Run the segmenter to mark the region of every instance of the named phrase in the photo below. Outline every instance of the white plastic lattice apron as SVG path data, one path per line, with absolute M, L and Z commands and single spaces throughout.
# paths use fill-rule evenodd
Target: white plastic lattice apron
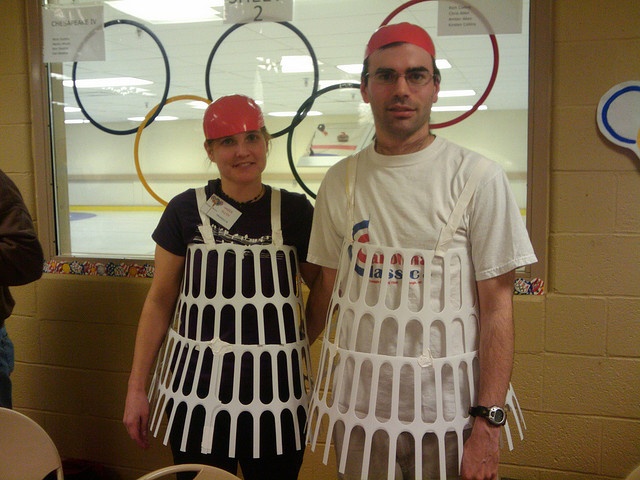
M 479 375 L 477 355 L 478 333 L 478 312 L 473 267 L 469 250 L 448 247 L 486 166 L 481 163 L 474 171 L 464 188 L 434 250 L 410 249 L 344 242 L 328 315 L 318 375 L 310 406 L 308 438 L 314 450 L 320 431 L 327 432 L 324 455 L 326 465 L 336 423 L 345 432 L 340 444 L 338 471 L 343 474 L 350 455 L 349 442 L 355 428 L 365 437 L 360 478 L 366 480 L 371 460 L 371 447 L 374 436 L 382 433 L 389 442 L 387 479 L 395 478 L 397 443 L 400 436 L 411 435 L 414 444 L 415 479 L 423 478 L 423 458 L 434 454 L 442 480 L 457 473 L 446 471 L 445 433 L 456 432 L 458 467 L 461 462 L 464 430 L 472 426 L 467 409 L 475 402 Z M 511 385 L 505 403 L 512 413 L 521 438 L 524 420 Z M 423 439 L 429 434 L 437 436 L 438 447 L 435 453 L 422 451 Z M 509 449 L 513 448 L 509 422 L 505 428 Z M 355 166 L 350 165 L 351 176 L 346 185 L 355 185 Z M 348 198 L 355 198 L 353 191 L 348 191 Z
M 283 454 L 282 423 L 284 414 L 294 425 L 296 449 L 305 448 L 300 436 L 299 409 L 307 410 L 311 382 L 309 348 L 305 325 L 296 248 L 283 245 L 280 223 L 280 191 L 272 188 L 271 210 L 273 243 L 269 245 L 244 245 L 215 242 L 209 220 L 202 212 L 206 200 L 203 188 L 196 191 L 202 224 L 199 228 L 205 243 L 188 245 L 181 291 L 173 320 L 158 359 L 149 394 L 151 409 L 150 429 L 157 436 L 165 409 L 172 400 L 164 440 L 167 444 L 178 406 L 185 405 L 187 410 L 182 437 L 181 450 L 185 451 L 190 423 L 194 409 L 199 406 L 205 408 L 206 414 L 201 453 L 211 453 L 216 416 L 225 411 L 231 419 L 229 457 L 235 457 L 237 425 L 238 417 L 247 411 L 253 419 L 253 456 L 258 458 L 260 450 L 260 416 L 270 411 L 275 420 L 277 454 Z M 233 356 L 233 391 L 223 403 L 220 398 L 220 381 L 224 359 L 229 355 Z M 235 341 L 231 343 L 220 339 L 221 312 L 233 310 Z M 240 386 L 241 364 L 252 371 L 253 395 L 250 401 L 240 401 Z M 278 342 L 266 339 L 265 318 L 274 316 L 277 311 Z M 266 404 L 260 397 L 260 384 L 270 377 L 272 397 Z M 258 340 L 251 344 L 242 344 L 243 335 L 250 335 Z M 245 270 L 248 261 L 252 266 L 253 275 L 242 275 L 244 262 Z M 251 311 L 256 322 L 247 322 L 245 311 Z M 287 379 L 278 378 L 286 364 Z M 266 355 L 269 372 L 263 372 Z M 233 289 L 227 286 L 231 274 Z M 278 388 L 285 381 L 288 388 Z M 222 285 L 226 275 L 226 286 Z

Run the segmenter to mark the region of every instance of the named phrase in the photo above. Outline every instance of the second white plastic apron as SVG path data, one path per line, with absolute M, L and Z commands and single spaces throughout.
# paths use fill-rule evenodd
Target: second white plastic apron
M 283 452 L 282 419 L 286 414 L 288 423 L 293 419 L 296 449 L 304 449 L 304 439 L 300 438 L 299 409 L 307 409 L 310 384 L 310 358 L 304 318 L 298 261 L 295 247 L 283 245 L 280 217 L 280 191 L 272 188 L 271 209 L 272 245 L 248 245 L 232 243 L 216 243 L 208 217 L 204 214 L 206 199 L 203 188 L 195 190 L 202 224 L 199 228 L 204 244 L 188 244 L 182 285 L 173 320 L 160 353 L 149 393 L 151 431 L 157 436 L 165 409 L 169 414 L 163 443 L 167 444 L 178 406 L 186 407 L 186 417 L 182 434 L 181 450 L 185 451 L 191 418 L 195 407 L 205 408 L 206 414 L 201 453 L 211 453 L 216 418 L 223 412 L 231 419 L 229 457 L 235 457 L 237 426 L 239 415 L 249 413 L 253 420 L 253 457 L 258 458 L 260 450 L 260 416 L 269 413 L 275 418 L 276 453 Z M 224 369 L 227 375 L 224 388 L 220 388 Z M 265 399 L 264 391 L 272 392 Z
M 340 445 L 338 471 L 343 474 L 349 458 L 350 437 L 356 429 L 365 438 L 360 478 L 366 479 L 372 459 L 371 446 L 374 437 L 382 435 L 389 446 L 387 479 L 395 478 L 398 438 L 410 435 L 415 451 L 413 479 L 423 478 L 423 458 L 434 457 L 442 480 L 457 474 L 447 471 L 446 451 L 451 451 L 451 444 L 445 445 L 445 433 L 455 432 L 458 467 L 461 461 L 465 430 L 472 426 L 468 407 L 475 404 L 479 376 L 478 351 L 478 309 L 475 279 L 470 251 L 464 248 L 448 248 L 487 164 L 480 162 L 469 178 L 433 250 L 389 247 L 349 241 L 343 245 L 324 335 L 320 365 L 309 411 L 310 429 L 308 437 L 314 450 L 321 431 L 326 433 L 324 460 L 326 465 L 336 424 L 345 437 L 335 444 Z M 504 403 L 511 412 L 508 418 L 516 423 L 521 439 L 524 420 L 511 385 Z M 348 213 L 353 219 L 356 161 L 348 167 L 347 198 L 351 199 Z M 437 437 L 437 450 L 422 452 L 423 439 L 429 435 Z M 509 420 L 505 429 L 509 449 L 513 448 Z M 353 238 L 350 231 L 345 238 Z

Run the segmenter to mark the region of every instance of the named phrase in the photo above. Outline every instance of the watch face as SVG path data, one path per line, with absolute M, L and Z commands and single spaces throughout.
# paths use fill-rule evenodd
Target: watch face
M 499 424 L 501 424 L 504 420 L 504 416 L 505 418 L 504 412 L 501 410 L 496 409 L 495 411 L 494 409 L 494 421 Z

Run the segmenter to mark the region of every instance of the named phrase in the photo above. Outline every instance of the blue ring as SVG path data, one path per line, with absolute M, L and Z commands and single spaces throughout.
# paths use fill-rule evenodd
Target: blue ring
M 307 48 L 312 59 L 314 70 L 314 81 L 312 91 L 312 97 L 317 93 L 319 82 L 319 70 L 317 58 L 313 49 L 309 41 L 302 33 L 302 32 L 288 22 L 275 22 L 288 28 L 298 35 Z M 215 54 L 222 43 L 232 32 L 247 24 L 235 24 L 226 31 L 215 44 L 209 56 L 206 67 L 205 74 L 205 85 L 207 97 L 209 100 L 213 101 L 210 85 L 210 73 L 212 61 Z M 289 126 L 275 133 L 270 134 L 271 138 L 276 138 L 291 131 L 295 126 L 290 125 Z M 302 118 L 307 114 L 313 103 L 313 101 L 304 112 Z
M 170 71 L 168 58 L 165 50 L 162 44 L 156 35 L 149 29 L 141 23 L 125 19 L 116 19 L 105 23 L 104 28 L 117 24 L 128 24 L 141 29 L 151 36 L 158 46 L 162 55 L 165 66 L 166 79 L 164 93 L 155 113 L 150 119 L 145 127 L 151 124 L 165 105 L 168 95 L 170 83 Z M 81 101 L 76 85 L 76 78 L 77 62 L 74 62 L 72 71 L 73 89 L 74 95 L 79 107 L 86 118 L 95 126 L 104 132 L 116 135 L 127 135 L 137 133 L 138 127 L 127 130 L 119 130 L 111 129 L 100 124 L 89 115 Z
M 610 134 L 616 139 L 624 143 L 632 144 L 636 143 L 636 139 L 630 139 L 623 137 L 614 131 L 607 119 L 607 115 L 609 108 L 615 99 L 621 95 L 630 91 L 640 91 L 640 86 L 635 86 L 631 85 L 633 86 L 628 86 L 620 90 L 613 95 L 606 101 L 604 105 L 601 113 L 601 117 L 603 125 Z

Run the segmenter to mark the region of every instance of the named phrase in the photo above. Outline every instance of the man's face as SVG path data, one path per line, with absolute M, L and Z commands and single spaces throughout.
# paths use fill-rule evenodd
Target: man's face
M 432 79 L 425 85 L 413 85 L 407 82 L 404 76 L 399 77 L 393 84 L 382 84 L 374 80 L 373 76 L 378 72 L 395 72 L 402 75 L 414 71 L 428 71 L 429 76 L 433 74 L 433 61 L 431 55 L 421 48 L 412 44 L 402 44 L 396 46 L 380 49 L 372 53 L 369 57 L 368 80 L 366 85 L 362 82 L 361 87 L 362 97 L 366 103 L 370 103 L 376 126 L 376 134 L 380 140 L 411 141 L 429 133 L 429 119 L 432 105 L 436 102 L 439 90 L 439 85 L 435 84 Z

